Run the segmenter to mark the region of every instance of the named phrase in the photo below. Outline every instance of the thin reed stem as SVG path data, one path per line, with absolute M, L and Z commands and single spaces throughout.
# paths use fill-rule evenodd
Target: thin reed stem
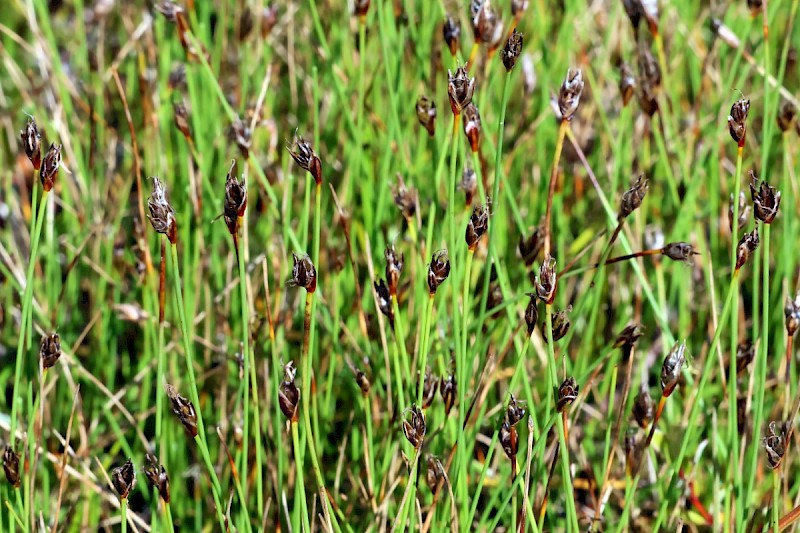
M 558 179 L 558 170 L 565 137 L 570 126 L 569 121 L 562 120 L 559 127 L 554 156 L 551 170 L 547 201 L 544 228 L 544 238 L 543 249 L 544 257 L 549 256 L 551 251 L 551 240 L 552 236 L 551 227 L 552 205 Z
M 304 481 L 303 466 L 296 461 L 295 468 L 296 481 L 295 482 L 296 491 L 300 497 L 300 506 L 295 505 L 295 519 L 297 519 L 298 510 L 301 514 L 303 532 L 310 533 L 310 528 Z M 298 430 L 298 422 L 294 420 L 290 422 L 294 451 L 295 455 L 295 459 L 302 456 L 301 447 Z M 300 524 L 295 523 L 292 530 L 299 530 Z M 304 394 L 301 393 L 301 399 Z

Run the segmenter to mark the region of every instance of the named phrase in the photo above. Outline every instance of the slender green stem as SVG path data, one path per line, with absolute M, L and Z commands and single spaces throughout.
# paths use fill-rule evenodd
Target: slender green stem
M 311 459 L 314 472 L 319 490 L 324 495 L 322 505 L 326 507 L 335 530 L 340 533 L 341 532 L 336 515 L 328 498 L 328 493 L 324 481 L 317 455 L 313 437 L 308 439 L 309 455 Z M 306 432 L 311 433 L 312 429 L 308 410 L 303 410 L 303 420 Z
M 212 483 L 212 495 L 214 499 L 216 514 L 223 532 L 225 529 L 226 520 L 224 515 L 220 491 L 218 488 L 219 483 L 214 466 L 211 460 L 208 448 L 205 440 L 199 433 L 194 440 L 200 451 L 210 478 Z M 199 419 L 199 409 L 198 412 L 198 421 Z
M 434 294 L 429 294 L 429 298 L 426 302 L 421 331 L 420 354 L 421 352 L 419 371 L 419 377 L 417 395 L 417 404 L 422 408 L 422 400 L 425 376 L 427 371 L 428 359 L 428 341 L 431 317 L 434 299 Z
M 731 313 L 730 350 L 730 356 L 728 384 L 728 404 L 729 450 L 731 457 L 729 463 L 734 491 L 741 493 L 741 471 L 738 458 L 739 450 L 739 443 L 737 413 L 738 405 L 736 356 L 738 341 L 738 295 L 734 300 L 735 305 Z M 743 157 L 743 146 L 737 147 L 737 157 L 736 170 L 734 178 L 733 215 L 731 222 L 731 261 L 732 277 L 736 275 L 736 267 L 738 240 L 739 198 L 741 187 L 741 177 Z M 736 509 L 735 515 L 737 525 L 741 525 L 740 517 L 743 516 L 744 502 L 735 502 L 732 497 L 732 502 Z M 734 517 L 728 508 L 729 516 L 728 523 Z M 713 358 L 713 353 L 709 352 L 708 357 Z
M 772 531 L 776 533 L 780 531 L 779 526 L 779 521 L 781 505 L 781 500 L 780 477 L 781 468 L 780 466 L 772 470 L 773 491 L 772 512 Z
M 121 529 L 122 533 L 127 533 L 127 516 L 128 502 L 127 498 L 122 498 L 120 501 L 120 509 L 121 525 Z
M 458 364 L 459 373 L 458 384 L 459 404 L 458 455 L 459 463 L 458 478 L 458 487 L 466 490 L 468 484 L 467 473 L 470 454 L 465 437 L 465 431 L 467 410 L 466 401 L 466 390 L 468 386 L 469 372 L 467 366 L 470 359 L 467 355 L 467 345 L 469 321 L 469 303 L 471 270 L 474 257 L 474 249 L 469 248 L 466 256 L 465 273 L 463 281 L 462 306 L 461 347 L 460 345 Z
M 403 324 L 403 319 L 400 312 L 397 294 L 392 297 L 392 306 L 394 318 L 394 331 L 396 342 L 401 358 L 401 363 L 404 374 L 410 377 L 410 363 L 406 347 L 406 339 Z
M 296 490 L 300 497 L 300 504 L 295 506 L 295 510 L 301 512 L 303 532 L 310 533 L 310 529 L 305 489 L 303 478 L 304 477 L 302 465 L 296 461 Z M 297 421 L 291 421 L 291 430 L 295 454 L 295 458 L 302 457 Z M 299 530 L 299 524 L 293 524 L 293 530 Z M 297 515 L 295 511 L 295 520 Z

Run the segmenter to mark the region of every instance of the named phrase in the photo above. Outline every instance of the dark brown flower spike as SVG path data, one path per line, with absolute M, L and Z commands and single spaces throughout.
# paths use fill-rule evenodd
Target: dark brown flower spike
M 638 33 L 638 29 L 641 21 L 642 16 L 644 16 L 644 11 L 640 0 L 623 0 L 623 6 L 629 18 L 635 33 Z
M 752 342 L 746 341 L 738 344 L 736 354 L 736 360 L 735 362 L 737 371 L 737 375 L 745 371 L 749 364 L 754 360 L 755 354 L 755 346 Z
M 516 457 L 518 452 L 518 434 L 515 427 L 512 426 L 507 419 L 504 419 L 499 432 L 499 439 L 502 447 L 507 457 L 511 460 L 513 465 L 516 461 Z
M 425 375 L 423 380 L 422 401 L 422 408 L 427 409 L 432 403 L 435 398 L 438 389 L 439 381 L 436 377 L 431 374 L 430 369 L 426 369 Z
M 786 133 L 791 130 L 795 120 L 797 111 L 793 103 L 783 99 L 776 117 L 777 123 L 782 132 Z
M 43 369 L 48 369 L 53 367 L 60 357 L 62 353 L 59 335 L 56 332 L 42 337 L 40 344 L 40 357 Z
M 750 106 L 750 101 L 743 98 L 734 103 L 731 108 L 730 114 L 728 117 L 729 132 L 734 141 L 738 143 L 739 146 L 744 146 L 744 143 L 746 135 L 747 118 Z
M 465 206 L 471 206 L 475 195 L 477 191 L 477 178 L 475 170 L 470 165 L 465 165 L 461 180 L 457 185 L 457 190 L 465 192 Z
M 448 14 L 446 17 L 443 27 L 443 37 L 448 46 L 452 56 L 456 56 L 457 53 L 460 46 L 460 41 L 461 29 L 459 21 Z
M 784 426 L 774 421 L 769 423 L 769 434 L 761 440 L 767 456 L 767 461 L 771 469 L 776 469 L 781 465 L 786 449 L 786 434 Z
M 448 278 L 450 271 L 450 262 L 447 250 L 444 249 L 434 252 L 428 268 L 428 280 L 429 294 L 434 295 L 441 284 Z
M 619 90 L 623 102 L 623 106 L 627 106 L 634 94 L 636 89 L 636 79 L 634 74 L 630 67 L 627 64 L 623 63 L 620 67 L 620 75 Z
M 261 13 L 261 35 L 262 39 L 266 39 L 270 34 L 272 30 L 278 22 L 278 8 L 276 4 L 275 4 L 264 7 Z
M 568 377 L 560 386 L 558 391 L 557 408 L 558 413 L 563 411 L 576 400 L 579 392 L 579 386 L 574 377 Z
M 387 285 L 382 278 L 378 282 L 374 282 L 374 288 L 377 296 L 379 309 L 389 320 L 393 327 L 394 319 L 392 304 L 392 296 Z
M 780 204 L 781 194 L 776 188 L 771 186 L 764 180 L 759 181 L 754 171 L 749 170 L 750 181 L 749 185 L 754 206 L 754 215 L 756 219 L 761 221 L 766 224 L 772 223 L 777 215 Z
M 747 5 L 751 12 L 751 16 L 757 16 L 761 12 L 762 8 L 763 0 L 747 0 Z
M 389 292 L 393 297 L 397 295 L 397 291 L 399 284 L 399 279 L 404 267 L 404 255 L 402 252 L 398 254 L 393 245 L 389 245 L 385 250 L 386 265 L 385 270 Z
M 523 34 L 514 29 L 508 39 L 505 46 L 500 53 L 500 57 L 508 73 L 513 69 L 522 50 L 523 44 Z M 516 2 L 512 2 L 512 11 L 514 4 Z
M 641 82 L 643 86 L 646 85 L 652 92 L 661 85 L 662 75 L 658 62 L 651 52 L 650 47 L 643 42 L 641 42 L 638 48 L 637 59 Z
M 517 425 L 519 421 L 523 419 L 527 412 L 525 407 L 525 403 L 517 400 L 512 393 L 511 395 L 506 413 L 506 419 L 512 427 Z
M 474 251 L 483 235 L 488 231 L 488 223 L 490 214 L 491 200 L 487 200 L 486 204 L 480 205 L 473 208 L 472 214 L 468 222 L 465 235 L 466 242 L 470 251 Z
M 238 117 L 231 125 L 229 131 L 229 137 L 231 141 L 235 142 L 245 160 L 249 159 L 249 153 L 252 141 L 252 132 L 249 126 Z
M 367 375 L 362 370 L 351 365 L 351 369 L 354 375 L 354 379 L 362 392 L 362 394 L 367 395 L 369 392 L 371 387 L 371 383 Z
M 365 18 L 368 12 L 370 5 L 370 0 L 355 0 L 354 5 L 354 9 L 355 15 L 361 18 Z
M 699 255 L 699 253 L 695 251 L 691 244 L 684 242 L 673 242 L 666 244 L 662 251 L 663 255 L 665 255 L 669 258 L 675 261 L 690 262 L 693 255 Z
M 568 121 L 572 119 L 578 107 L 584 86 L 581 69 L 568 69 L 566 76 L 560 88 L 558 99 L 558 105 L 562 120 Z
M 655 88 L 645 77 L 640 79 L 639 89 L 637 92 L 637 100 L 642 111 L 642 112 L 651 117 L 658 111 L 658 102 L 656 98 Z
M 482 127 L 480 115 L 478 108 L 474 103 L 470 102 L 463 110 L 464 115 L 463 124 L 464 132 L 469 142 L 472 152 L 478 152 L 480 145 Z
M 59 173 L 62 159 L 61 155 L 62 145 L 51 143 L 50 147 L 45 156 L 40 167 L 40 179 L 45 192 L 52 190 Z
M 403 432 L 406 438 L 417 451 L 421 448 L 426 432 L 426 423 L 423 411 L 414 403 L 411 408 L 407 409 L 404 413 L 402 424 Z
M 654 402 L 647 389 L 643 387 L 635 398 L 632 409 L 633 416 L 639 426 L 644 429 L 648 426 L 654 415 Z
M 401 174 L 397 172 L 397 182 L 393 189 L 393 196 L 395 204 L 400 210 L 404 218 L 411 224 L 418 209 L 418 193 L 416 189 L 412 187 L 408 187 L 405 183 Z
M 119 496 L 122 500 L 126 499 L 134 487 L 136 481 L 134 465 L 129 458 L 124 464 L 111 470 L 110 477 L 113 485 Z
M 317 286 L 317 276 L 315 267 L 310 258 L 307 254 L 299 254 L 293 253 L 293 267 L 291 279 L 288 281 L 288 285 L 294 287 L 301 287 L 305 289 L 310 293 L 314 293 Z
M 618 336 L 613 346 L 615 348 L 622 348 L 622 361 L 627 362 L 630 358 L 632 352 L 639 338 L 643 336 L 644 327 L 640 324 L 636 323 L 627 325 Z
M 494 50 L 498 47 L 504 33 L 502 21 L 496 14 L 492 8 L 490 0 L 474 0 L 471 4 L 472 24 L 476 42 L 480 42 L 489 46 L 490 50 Z
M 788 337 L 793 337 L 796 332 L 800 327 L 800 291 L 799 290 L 793 301 L 791 297 L 787 297 L 787 298 L 784 310 L 785 316 L 785 325 Z
M 284 376 L 278 392 L 280 408 L 285 417 L 295 424 L 298 420 L 298 407 L 300 399 L 300 392 L 295 383 L 296 370 L 293 365 L 293 361 L 289 361 L 284 367 Z
M 475 88 L 475 78 L 469 78 L 467 70 L 465 66 L 459 66 L 456 71 L 455 75 L 448 69 L 448 94 L 451 107 L 453 114 L 458 116 L 467 105 L 471 103 Z
M 237 235 L 238 231 L 238 219 L 243 216 L 247 205 L 247 187 L 243 178 L 241 182 L 235 177 L 234 172 L 236 161 L 232 160 L 231 165 L 226 177 L 226 192 L 224 202 L 224 218 L 229 231 L 233 235 Z
M 151 485 L 156 488 L 162 500 L 166 503 L 170 503 L 170 498 L 169 477 L 163 465 L 159 464 L 158 460 L 153 454 L 146 454 L 147 463 L 144 468 L 144 473 Z
M 670 352 L 665 359 L 661 371 L 661 378 L 662 396 L 666 398 L 671 395 L 678 383 L 681 373 L 682 368 L 686 360 L 686 347 L 685 342 L 681 342 L 675 344 Z
M 185 65 L 181 63 L 171 70 L 169 74 L 168 81 L 168 87 L 172 90 L 182 90 L 186 88 L 186 70 Z
M 429 98 L 423 95 L 418 98 L 416 105 L 416 114 L 419 122 L 427 131 L 430 137 L 433 137 L 435 133 L 435 121 L 437 112 L 435 103 Z
M 535 284 L 536 292 L 539 298 L 546 304 L 552 304 L 555 298 L 557 287 L 557 281 L 556 260 L 552 257 L 548 255 L 540 267 L 539 274 L 536 279 Z
M 150 213 L 149 218 L 154 229 L 158 233 L 165 234 L 172 244 L 176 244 L 177 238 L 175 212 L 168 200 L 166 189 L 161 182 L 158 177 L 153 177 L 153 191 L 148 200 L 148 205 Z
M 738 230 L 742 230 L 747 224 L 749 217 L 750 207 L 746 200 L 746 197 L 744 191 L 740 191 L 739 198 L 739 206 Z M 734 202 L 733 193 L 730 196 L 730 202 L 728 212 L 729 229 L 733 230 Z
M 736 265 L 737 270 L 744 266 L 752 253 L 759 247 L 760 240 L 758 231 L 756 227 L 752 232 L 743 234 L 737 246 Z
M 196 437 L 198 433 L 197 422 L 197 415 L 194 406 L 190 400 L 180 395 L 172 385 L 166 384 L 166 393 L 171 402 L 172 411 L 177 417 L 187 432 L 192 438 Z
M 538 310 L 537 306 L 538 302 L 538 297 L 536 293 L 526 293 L 530 298 L 530 299 L 525 311 L 525 321 L 527 326 L 528 336 L 532 334 L 536 326 L 538 319 Z
M 187 107 L 182 103 L 178 102 L 174 102 L 173 105 L 174 123 L 177 129 L 183 134 L 186 139 L 192 139 L 191 129 L 189 123 L 189 113 Z
M 551 314 L 552 326 L 552 336 L 554 343 L 566 336 L 571 326 L 570 319 L 569 321 L 568 313 L 572 311 L 572 306 L 570 305 L 565 309 Z M 546 331 L 545 325 L 543 324 L 542 330 Z M 543 339 L 547 342 L 547 336 Z
M 648 188 L 648 181 L 643 173 L 639 174 L 631 186 L 622 196 L 620 212 L 620 218 L 625 218 L 641 206 L 642 202 L 646 195 Z
M 520 17 L 527 9 L 529 4 L 528 0 L 511 0 L 511 12 L 514 17 Z
M 310 144 L 297 134 L 296 134 L 292 145 L 289 149 L 289 153 L 298 165 L 309 173 L 315 180 L 316 184 L 321 184 L 322 178 L 321 160 L 315 153 Z
M 184 13 L 184 8 L 172 1 L 166 0 L 159 3 L 155 6 L 156 11 L 162 14 L 169 23 L 177 23 L 179 15 Z
M 6 478 L 8 482 L 12 487 L 17 488 L 20 486 L 20 472 L 19 467 L 20 459 L 18 454 L 12 449 L 10 445 L 6 445 L 3 455 L 3 467 Z
M 452 372 L 450 375 L 441 378 L 440 387 L 439 386 L 440 393 L 444 402 L 445 412 L 446 416 L 450 414 L 451 410 L 455 403 L 457 392 L 457 382 L 454 374 Z
M 426 481 L 429 488 L 434 495 L 438 492 L 440 483 L 443 481 L 445 475 L 443 466 L 440 460 L 436 457 L 432 455 L 428 455 L 427 460 L 427 466 Z
M 535 260 L 543 246 L 543 240 L 544 232 L 542 226 L 537 226 L 528 238 L 521 234 L 518 245 L 518 251 L 526 266 L 530 266 Z
M 26 154 L 36 171 L 40 170 L 42 158 L 41 157 L 41 135 L 37 125 L 33 117 L 29 116 L 25 129 L 20 131 L 21 140 Z

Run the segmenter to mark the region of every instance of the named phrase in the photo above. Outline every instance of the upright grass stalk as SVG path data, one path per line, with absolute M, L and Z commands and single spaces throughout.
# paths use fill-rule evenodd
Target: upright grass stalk
M 428 351 L 429 334 L 432 311 L 434 300 L 434 293 L 429 293 L 429 297 L 426 302 L 421 329 L 420 356 L 419 376 L 417 393 L 416 398 L 417 404 L 421 406 L 424 405 L 422 401 L 425 376 L 427 369 L 429 349 Z
M 122 533 L 127 533 L 127 521 L 128 499 L 123 497 L 120 501 L 120 507 L 121 529 Z
M 470 313 L 469 309 L 470 281 L 471 270 L 474 257 L 474 250 L 471 246 L 467 252 L 463 283 L 462 306 L 461 346 L 459 352 L 459 381 L 458 385 L 459 403 L 459 424 L 458 443 L 459 467 L 458 486 L 466 488 L 468 484 L 467 473 L 467 464 L 470 460 L 465 439 L 465 431 L 467 411 L 466 406 L 466 392 L 469 373 L 466 365 L 470 359 L 467 355 L 468 319 Z
M 736 293 L 734 309 L 731 313 L 730 347 L 729 349 L 730 357 L 728 383 L 728 406 L 729 452 L 731 456 L 729 463 L 733 485 L 736 491 L 741 491 L 741 470 L 738 465 L 739 443 L 737 415 L 738 404 L 736 355 L 738 343 L 738 283 L 734 289 Z M 731 221 L 731 255 L 732 280 L 736 275 L 736 270 L 739 217 L 739 198 L 741 187 L 741 182 L 743 155 L 743 143 L 739 143 L 737 150 L 736 169 L 734 179 L 733 214 Z M 735 514 L 728 508 L 729 520 L 736 518 L 737 525 L 741 524 L 740 518 L 746 505 L 738 504 L 730 500 L 735 507 Z M 712 358 L 713 352 L 709 351 L 707 357 Z
M 553 198 L 555 194 L 559 166 L 565 137 L 570 125 L 568 120 L 562 119 L 558 131 L 556 144 L 551 171 L 547 201 L 544 228 L 544 243 L 543 245 L 544 253 L 545 258 L 550 254 L 551 246 L 551 215 Z
M 780 465 L 772 470 L 772 487 L 773 491 L 772 498 L 772 531 L 776 533 L 780 531 L 779 525 L 779 521 L 781 502 L 781 497 L 780 482 L 781 476 L 780 474 L 782 469 Z
M 311 531 L 309 523 L 308 510 L 306 499 L 305 488 L 303 478 L 304 475 L 302 465 L 298 463 L 296 466 L 296 485 L 300 500 L 300 508 L 302 523 L 302 531 L 308 533 Z M 294 450 L 296 458 L 303 455 L 299 437 L 298 426 L 297 420 L 292 420 L 290 424 Z M 293 525 L 294 530 L 299 530 L 299 523 Z M 294 510 L 298 510 L 297 505 Z M 297 516 L 295 512 L 295 517 Z

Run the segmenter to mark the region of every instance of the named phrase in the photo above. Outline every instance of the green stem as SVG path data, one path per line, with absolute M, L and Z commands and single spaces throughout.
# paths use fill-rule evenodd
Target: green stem
M 422 400 L 425 375 L 427 371 L 428 357 L 428 341 L 431 317 L 434 298 L 434 294 L 430 294 L 426 303 L 423 318 L 421 333 L 420 351 L 421 351 L 418 388 L 417 393 L 417 403 L 422 409 Z
M 305 489 L 303 478 L 304 477 L 302 464 L 296 463 L 296 490 L 300 496 L 300 509 L 302 520 L 303 533 L 310 533 L 310 529 Z M 297 421 L 291 421 L 291 431 L 295 453 L 295 457 L 302 457 L 300 441 L 298 431 L 298 425 Z M 299 524 L 293 524 L 293 530 L 299 530 Z
M 474 256 L 474 249 L 469 248 L 466 256 L 465 273 L 463 281 L 462 306 L 461 346 L 459 350 L 458 369 L 459 418 L 458 439 L 458 447 L 459 465 L 457 486 L 465 492 L 468 486 L 467 473 L 467 465 L 470 455 L 465 438 L 465 431 L 467 410 L 466 401 L 466 390 L 468 386 L 469 373 L 466 365 L 472 360 L 467 356 L 467 345 L 469 318 L 470 275 Z
M 319 489 L 324 496 L 322 505 L 326 506 L 335 531 L 341 532 L 336 515 L 330 503 L 319 463 L 313 437 L 307 439 L 309 449 L 309 453 L 317 483 Z M 309 413 L 307 409 L 303 409 L 303 419 L 306 432 L 310 434 L 312 430 Z
M 195 436 L 194 440 L 200 451 L 212 482 L 212 495 L 214 500 L 217 517 L 222 531 L 226 531 L 226 519 L 224 515 L 220 496 L 219 483 L 205 440 L 199 434 Z M 198 421 L 199 419 L 199 409 L 198 412 Z
M 729 375 L 728 379 L 729 447 L 731 458 L 729 464 L 732 472 L 734 491 L 741 493 L 741 470 L 739 466 L 739 443 L 737 413 L 738 406 L 737 401 L 737 371 L 735 358 L 737 353 L 738 337 L 738 297 L 736 297 L 736 305 L 731 313 L 730 352 Z M 739 197 L 741 186 L 741 177 L 743 157 L 743 146 L 738 146 L 737 151 L 737 158 L 734 187 L 731 244 L 731 269 L 735 277 L 738 242 Z M 735 516 L 737 525 L 741 524 L 744 508 L 743 502 L 732 502 L 736 508 Z M 709 352 L 707 357 L 713 358 L 713 353 Z
M 773 484 L 772 521 L 772 531 L 776 533 L 780 531 L 779 526 L 779 521 L 781 502 L 780 477 L 781 466 L 776 467 L 772 472 Z
M 120 501 L 120 509 L 121 525 L 121 529 L 122 533 L 127 533 L 127 516 L 128 502 L 127 498 L 122 498 Z

